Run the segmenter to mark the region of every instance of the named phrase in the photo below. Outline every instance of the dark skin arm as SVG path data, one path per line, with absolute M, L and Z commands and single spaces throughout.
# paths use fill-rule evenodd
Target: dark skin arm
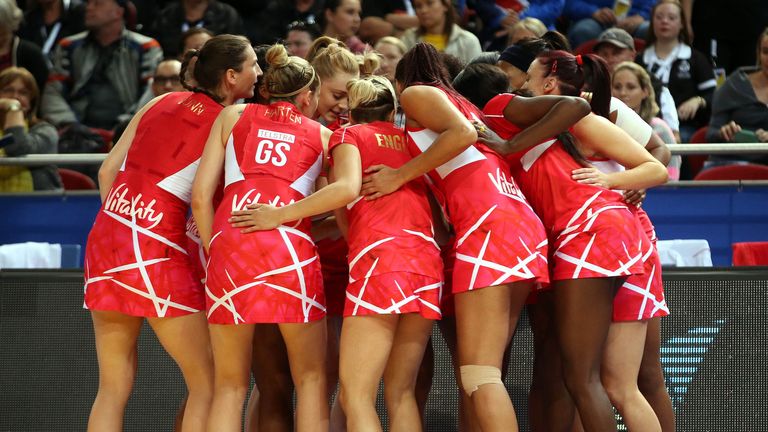
M 503 113 L 506 120 L 524 130 L 508 141 L 500 143 L 489 136 L 484 130 L 480 129 L 481 136 L 480 140 L 488 145 L 500 154 L 505 155 L 524 150 L 555 136 L 565 131 L 589 113 L 591 108 L 585 100 L 579 97 L 557 96 L 542 96 L 529 98 L 518 96 L 510 100 Z

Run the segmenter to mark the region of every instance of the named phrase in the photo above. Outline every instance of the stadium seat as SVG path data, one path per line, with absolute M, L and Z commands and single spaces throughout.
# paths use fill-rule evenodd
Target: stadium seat
M 59 168 L 58 171 L 62 181 L 65 190 L 93 190 L 98 188 L 96 184 L 89 176 L 73 170 L 63 168 Z
M 706 160 L 708 159 L 708 155 L 704 154 L 698 155 L 688 155 L 684 157 L 687 162 L 688 173 L 690 177 L 687 178 L 695 178 L 702 169 Z M 707 143 L 706 134 L 708 126 L 703 126 L 693 133 L 689 141 L 693 144 L 700 144 Z
M 753 164 L 735 164 L 733 165 L 717 166 L 705 169 L 697 174 L 693 180 L 768 180 L 768 166 Z
M 733 258 L 733 266 L 768 266 L 768 242 L 740 242 L 732 244 Z

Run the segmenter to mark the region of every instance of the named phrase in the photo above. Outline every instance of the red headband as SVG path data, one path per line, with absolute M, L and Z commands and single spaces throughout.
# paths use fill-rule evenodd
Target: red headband
M 583 65 L 583 60 L 581 55 L 578 55 L 574 58 L 576 59 L 576 63 L 580 66 Z

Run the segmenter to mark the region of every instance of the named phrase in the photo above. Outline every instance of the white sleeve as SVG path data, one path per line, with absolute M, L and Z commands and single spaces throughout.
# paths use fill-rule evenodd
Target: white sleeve
M 675 103 L 673 98 L 667 87 L 663 85 L 660 96 L 660 108 L 663 120 L 668 124 L 673 131 L 679 131 L 679 120 Z
M 611 97 L 610 113 L 616 112 L 616 119 L 615 124 L 631 136 L 636 141 L 643 146 L 647 144 L 651 137 L 653 130 L 651 126 L 646 122 L 633 110 L 617 98 Z

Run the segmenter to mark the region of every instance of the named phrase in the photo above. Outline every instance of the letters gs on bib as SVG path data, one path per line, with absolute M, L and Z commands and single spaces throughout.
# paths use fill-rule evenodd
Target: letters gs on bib
M 255 154 L 255 162 L 259 164 L 266 164 L 270 163 L 275 166 L 284 166 L 287 162 L 287 153 L 290 152 L 290 144 L 295 143 L 295 136 L 287 133 L 260 129 L 258 131 L 258 137 L 262 139 L 258 142 Z

